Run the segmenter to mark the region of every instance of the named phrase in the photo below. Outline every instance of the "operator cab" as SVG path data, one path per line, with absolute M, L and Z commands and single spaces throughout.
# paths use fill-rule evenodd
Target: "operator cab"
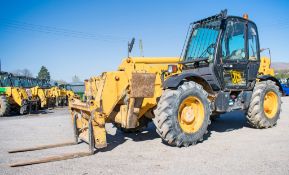
M 249 89 L 253 87 L 254 80 L 256 79 L 260 62 L 259 42 L 257 28 L 254 22 L 251 21 L 244 17 L 244 18 L 233 16 L 227 16 L 226 10 L 219 14 L 199 21 L 194 22 L 191 26 L 190 34 L 186 44 L 186 48 L 183 57 L 183 68 L 184 72 L 192 72 L 204 78 L 212 87 L 214 91 L 225 90 Z
M 21 81 L 19 77 L 15 76 L 10 76 L 11 82 L 13 87 L 21 87 L 22 85 L 21 86 Z
M 11 77 L 12 75 L 6 72 L 1 72 L 0 75 L 0 83 L 1 87 L 12 87 L 13 86 L 11 81 Z
M 42 88 L 50 88 L 51 86 L 51 85 L 48 80 L 42 79 L 38 79 L 37 81 L 37 85 Z
M 68 90 L 72 90 L 72 88 L 70 84 L 60 84 L 59 87 L 61 89 Z
M 33 87 L 31 83 L 31 78 L 30 77 L 20 76 L 22 77 L 18 77 L 20 78 L 22 87 L 27 88 L 29 88 Z

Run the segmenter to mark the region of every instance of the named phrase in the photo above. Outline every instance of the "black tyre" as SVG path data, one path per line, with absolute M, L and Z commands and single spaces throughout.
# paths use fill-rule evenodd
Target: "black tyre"
M 273 126 L 276 125 L 278 119 L 279 119 L 281 104 L 281 94 L 279 90 L 279 87 L 273 81 L 269 80 L 267 81 L 257 82 L 254 88 L 251 100 L 248 111 L 246 117 L 249 123 L 252 127 L 259 128 L 268 128 Z
M 10 115 L 10 105 L 8 100 L 5 95 L 1 95 L 0 98 L 0 117 L 5 116 L 6 116 Z
M 156 110 L 154 111 L 155 117 L 153 120 L 156 126 L 157 133 L 162 137 L 162 139 L 170 145 L 181 147 L 182 146 L 187 146 L 195 144 L 199 141 L 203 140 L 203 135 L 207 132 L 207 128 L 210 123 L 210 116 L 211 112 L 210 108 L 210 104 L 207 98 L 208 94 L 203 88 L 202 86 L 194 82 L 185 82 L 174 90 L 170 89 L 166 89 L 163 93 L 158 103 Z
M 24 106 L 19 107 L 19 113 L 20 115 L 24 115 L 28 113 L 27 109 L 27 105 L 22 105 Z
M 68 106 L 68 97 L 66 96 L 64 100 L 64 106 Z
M 59 106 L 59 99 L 57 98 L 56 97 L 54 106 L 57 107 Z
M 41 101 L 39 97 L 37 97 L 36 100 L 37 101 L 36 104 L 38 110 L 41 110 L 42 109 L 41 105 Z
M 215 115 L 214 113 L 210 115 L 210 119 L 211 121 L 215 121 L 219 119 L 220 118 L 220 114 L 216 113 Z

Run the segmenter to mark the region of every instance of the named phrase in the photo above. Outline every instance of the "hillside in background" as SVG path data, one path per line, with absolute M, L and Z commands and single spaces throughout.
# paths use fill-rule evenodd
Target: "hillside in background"
M 287 62 L 273 62 L 271 65 L 271 67 L 275 70 L 289 70 L 289 63 Z
M 289 63 L 287 62 L 273 62 L 271 65 L 271 66 L 274 70 L 275 72 L 275 76 L 277 79 L 281 79 L 281 81 L 287 81 L 287 80 L 289 77 Z

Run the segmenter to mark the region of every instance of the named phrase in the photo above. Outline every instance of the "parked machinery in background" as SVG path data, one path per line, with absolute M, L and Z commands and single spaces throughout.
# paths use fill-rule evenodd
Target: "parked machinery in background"
M 30 79 L 32 86 L 31 91 L 33 98 L 34 98 L 38 100 L 39 108 L 41 109 L 45 109 L 50 108 L 55 106 L 55 99 L 52 94 L 51 90 L 51 86 L 49 82 L 46 80 L 39 79 L 35 78 L 31 78 L 31 81 Z
M 285 80 L 287 81 L 283 83 L 281 83 L 284 93 L 282 94 L 285 96 L 289 96 L 289 78 Z
M 39 99 L 34 96 L 33 96 L 31 88 L 35 87 L 34 86 L 31 80 L 35 78 L 33 78 L 24 76 L 12 76 L 12 79 L 17 82 L 17 86 L 21 88 L 25 89 L 26 93 L 28 97 L 28 107 L 29 113 L 33 112 L 37 112 L 39 107 Z
M 59 88 L 63 91 L 64 91 L 66 95 L 67 101 L 69 101 L 74 98 L 76 98 L 80 99 L 80 98 L 79 94 L 75 93 L 73 89 L 72 90 L 73 85 L 69 84 L 63 84 L 59 85 Z
M 66 90 L 62 89 L 57 86 L 52 86 L 50 89 L 51 96 L 55 101 L 55 105 L 56 107 L 61 106 L 66 106 L 68 103 L 66 94 Z
M 28 113 L 29 100 L 25 89 L 20 86 L 20 82 L 17 78 L 13 77 L 13 75 L 6 72 L 0 72 L 0 117 L 9 115 L 15 113 L 23 114 Z

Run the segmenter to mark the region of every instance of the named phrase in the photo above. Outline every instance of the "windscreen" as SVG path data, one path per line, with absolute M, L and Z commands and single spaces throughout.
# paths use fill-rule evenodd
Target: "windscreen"
M 11 85 L 12 87 L 11 82 L 9 78 L 8 75 L 0 75 L 0 85 L 3 87 L 11 87 Z
M 21 81 L 23 87 L 27 88 L 32 87 L 31 80 L 27 78 L 22 78 Z
M 37 79 L 32 79 L 31 82 L 32 87 L 39 86 L 38 81 Z
M 71 85 L 67 85 L 66 88 L 68 90 L 72 90 L 72 89 Z
M 46 88 L 50 87 L 51 86 L 47 80 L 39 80 L 41 81 L 40 85 L 41 84 L 40 86 Z
M 213 61 L 213 56 L 215 52 L 215 48 L 217 40 L 218 35 L 220 30 L 221 20 L 216 20 L 218 21 L 213 21 L 202 24 L 196 24 L 193 29 L 187 45 L 187 48 L 185 56 L 184 61 L 191 61 L 199 59 L 208 59 L 209 61 Z
M 11 79 L 12 83 L 14 87 L 21 87 L 21 82 L 19 78 L 15 77 L 12 76 Z

